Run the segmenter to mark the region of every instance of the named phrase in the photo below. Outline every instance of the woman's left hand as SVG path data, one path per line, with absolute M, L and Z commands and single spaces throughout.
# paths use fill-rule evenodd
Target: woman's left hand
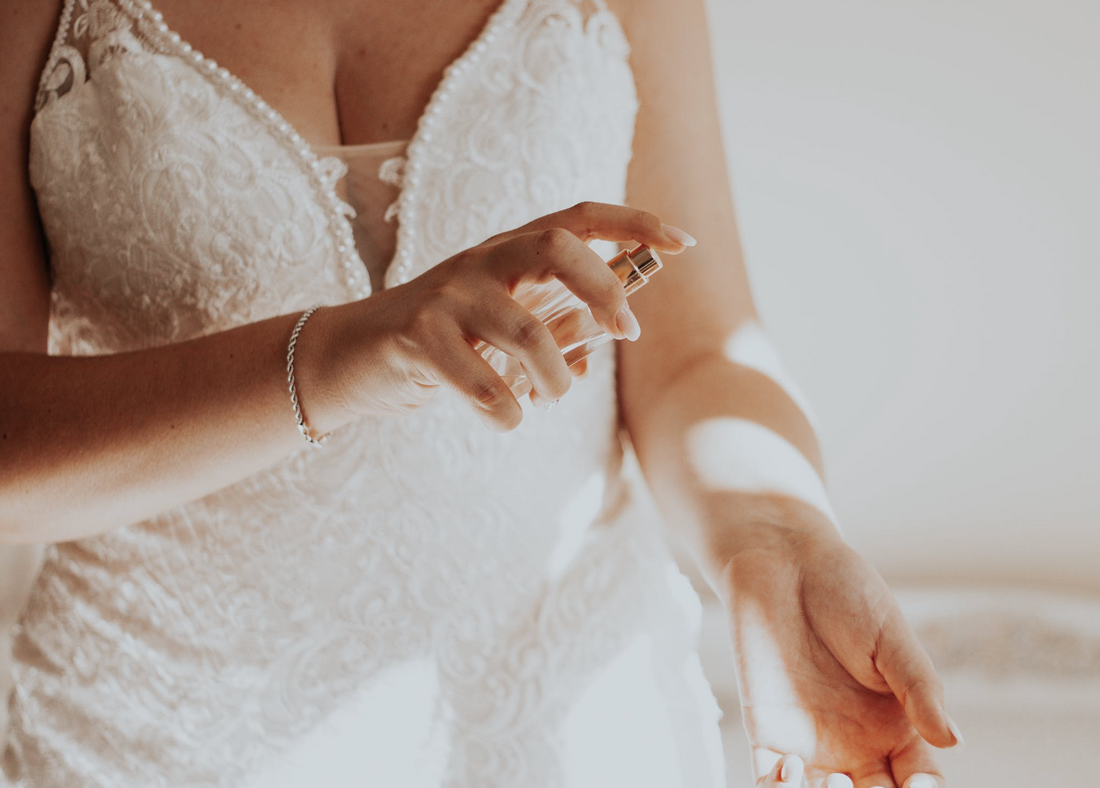
M 877 570 L 839 538 L 830 523 L 808 532 L 773 528 L 729 559 L 722 579 L 732 630 L 744 720 L 752 748 L 757 786 L 798 788 L 804 777 L 809 788 L 941 788 L 946 785 L 932 748 L 960 745 L 961 739 L 943 708 L 943 687 L 929 659 Z

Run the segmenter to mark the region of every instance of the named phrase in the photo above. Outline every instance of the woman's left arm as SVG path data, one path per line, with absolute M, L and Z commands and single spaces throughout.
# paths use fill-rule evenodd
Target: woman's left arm
M 636 343 L 618 342 L 620 403 L 625 425 L 662 515 L 682 536 L 730 614 L 738 680 L 759 785 L 799 785 L 803 764 L 808 785 L 847 785 L 837 774 L 847 774 L 857 788 L 931 787 L 944 784 L 930 746 L 951 747 L 959 740 L 943 708 L 940 680 L 878 573 L 842 541 L 825 490 L 820 452 L 810 419 L 758 322 L 742 258 L 719 122 L 704 2 L 700 0 L 610 0 L 630 41 L 640 104 L 626 200 L 694 233 L 699 245 L 670 260 L 660 275 L 630 299 L 643 331 Z

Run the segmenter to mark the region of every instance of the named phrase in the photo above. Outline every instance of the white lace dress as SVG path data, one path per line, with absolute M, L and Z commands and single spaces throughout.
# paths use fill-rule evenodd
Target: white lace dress
M 239 484 L 97 537 L 53 545 L 15 634 L 12 716 L 0 785 L 96 788 L 139 786 L 644 786 L 718 788 L 723 782 L 716 707 L 693 650 L 699 603 L 656 532 L 633 506 L 635 482 L 622 473 L 613 344 L 601 348 L 557 408 L 543 413 L 524 400 L 525 420 L 513 433 L 492 433 L 448 390 L 410 416 L 365 419 Z M 305 308 L 367 296 L 372 288 L 340 190 L 344 163 L 318 154 L 246 85 L 192 49 L 148 3 L 125 0 L 66 0 L 31 130 L 31 175 L 49 245 L 54 288 L 49 350 L 55 354 L 100 354 L 166 344 Z M 444 74 L 404 155 L 392 161 L 394 253 L 379 282 L 390 288 L 488 236 L 585 199 L 622 203 L 637 103 L 626 38 L 609 9 L 572 0 L 504 0 L 475 41 Z

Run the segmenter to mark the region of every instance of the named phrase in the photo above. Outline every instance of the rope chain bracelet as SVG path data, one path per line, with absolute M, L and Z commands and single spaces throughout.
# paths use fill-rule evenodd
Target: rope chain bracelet
M 311 435 L 308 427 L 305 423 L 299 403 L 296 387 L 294 365 L 294 359 L 297 340 L 307 320 L 319 309 L 324 305 L 315 304 L 304 312 L 300 317 L 291 334 L 287 352 L 287 378 L 290 396 L 299 431 L 308 443 L 315 448 L 320 448 L 328 439 L 328 434 L 315 438 Z

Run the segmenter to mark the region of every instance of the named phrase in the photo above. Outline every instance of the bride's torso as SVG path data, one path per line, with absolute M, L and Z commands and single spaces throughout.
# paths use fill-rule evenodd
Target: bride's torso
M 96 774 L 125 774 L 141 785 L 231 784 L 268 754 L 295 741 L 371 680 L 396 665 L 426 664 L 450 739 L 447 772 L 456 784 L 553 784 L 556 725 L 589 676 L 655 619 L 673 643 L 679 622 L 664 547 L 619 514 L 630 494 L 621 483 L 614 347 L 608 344 L 590 358 L 589 371 L 552 412 L 526 409 L 522 427 L 505 435 L 489 432 L 465 404 L 446 390 L 407 417 L 366 419 L 333 435 L 323 451 L 309 450 L 201 500 L 90 539 L 52 546 L 18 632 L 12 745 L 4 767 L 46 784 L 66 784 Z M 613 13 L 575 0 L 512 0 L 450 4 L 455 24 L 441 22 L 437 4 L 369 4 L 318 18 L 308 2 L 258 12 L 251 4 L 163 4 L 159 10 L 132 0 L 69 0 L 47 68 L 31 133 L 31 175 L 50 250 L 53 297 L 49 348 L 56 354 L 110 353 L 174 342 L 307 307 L 367 296 L 373 288 L 358 250 L 343 163 L 320 146 L 409 139 L 390 167 L 391 187 L 360 203 L 370 213 L 384 286 L 395 287 L 463 248 L 583 199 L 623 203 L 637 103 L 626 40 Z M 389 222 L 376 220 L 386 201 L 393 202 Z

